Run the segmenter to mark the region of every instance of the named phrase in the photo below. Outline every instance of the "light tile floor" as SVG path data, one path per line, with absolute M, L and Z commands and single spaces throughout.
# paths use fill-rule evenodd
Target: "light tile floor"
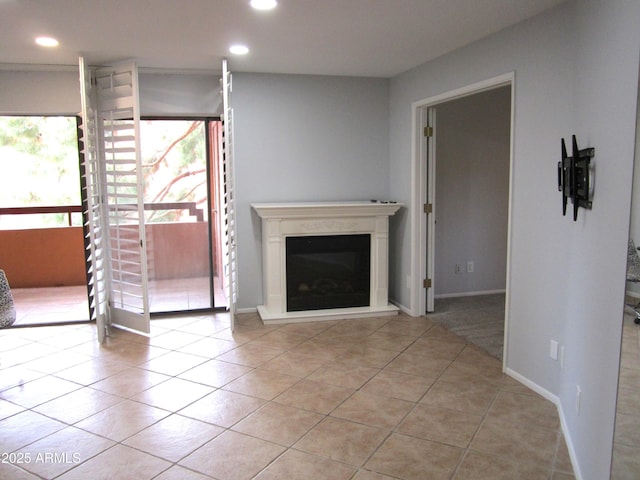
M 11 288 L 12 295 L 16 309 L 16 325 L 32 325 L 67 322 L 88 322 L 89 316 L 87 290 L 86 286 L 75 286 L 28 288 Z
M 624 317 L 621 362 L 619 381 L 613 456 L 612 480 L 636 479 L 640 477 L 640 459 L 638 455 L 640 448 L 640 398 L 638 394 L 640 387 L 640 326 L 634 323 L 635 314 L 625 313 Z
M 88 321 L 89 317 L 87 290 L 86 286 L 79 286 L 46 287 L 36 288 L 11 288 L 12 294 L 16 308 L 17 317 L 15 324 L 20 326 L 29 325 L 37 325 Z M 149 300 L 151 313 L 160 312 L 171 312 L 211 308 L 209 277 L 190 278 L 155 280 L 149 281 Z M 220 279 L 216 277 L 214 281 L 214 304 L 218 307 L 227 307 L 227 299 Z
M 499 361 L 425 318 L 389 317 L 263 327 L 256 314 L 240 315 L 235 333 L 229 331 L 227 314 L 179 316 L 153 321 L 151 338 L 116 330 L 103 346 L 97 344 L 94 326 L 82 325 L 0 330 L 0 478 L 21 479 L 260 479 L 344 479 L 367 480 L 402 479 L 571 479 L 573 474 L 554 405 L 502 373 Z

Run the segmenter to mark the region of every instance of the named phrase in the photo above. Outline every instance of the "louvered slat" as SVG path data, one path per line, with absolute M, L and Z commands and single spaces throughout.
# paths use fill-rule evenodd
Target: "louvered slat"
M 224 185 L 223 206 L 225 217 L 225 227 L 226 241 L 224 246 L 225 252 L 225 270 L 227 293 L 229 304 L 230 324 L 233 332 L 235 325 L 235 315 L 237 303 L 237 279 L 235 231 L 235 184 L 233 162 L 233 111 L 231 105 L 232 80 L 226 59 L 224 59 L 222 69 L 223 125 L 222 154 L 222 173 Z
M 144 220 L 142 195 L 141 166 L 139 150 L 139 110 L 137 94 L 137 69 L 134 64 L 100 70 L 97 74 L 97 86 L 100 111 L 99 117 L 102 129 L 101 146 L 104 158 L 104 190 L 109 236 L 108 251 L 111 320 L 114 325 L 149 333 L 149 323 Z
M 81 156 L 83 193 L 83 218 L 87 272 L 87 277 L 90 311 L 90 318 L 96 321 L 99 341 L 103 342 L 108 332 L 108 313 L 106 276 L 104 271 L 103 252 L 101 248 L 103 231 L 102 226 L 100 170 L 100 166 L 97 148 L 97 114 L 95 92 L 93 88 L 93 82 L 92 73 L 85 63 L 84 58 L 80 57 L 79 63 L 82 115 L 82 139 L 80 152 Z

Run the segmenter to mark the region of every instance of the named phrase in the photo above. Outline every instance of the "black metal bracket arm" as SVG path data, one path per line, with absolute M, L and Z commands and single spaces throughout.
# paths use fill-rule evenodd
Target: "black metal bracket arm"
M 573 218 L 576 222 L 579 208 L 592 209 L 594 177 L 593 167 L 590 160 L 595 156 L 595 148 L 578 149 L 576 135 L 572 135 L 572 156 L 568 156 L 564 138 L 561 142 L 562 154 L 562 159 L 558 164 L 558 189 L 562 194 L 562 207 L 563 215 L 565 215 L 569 198 L 573 204 Z

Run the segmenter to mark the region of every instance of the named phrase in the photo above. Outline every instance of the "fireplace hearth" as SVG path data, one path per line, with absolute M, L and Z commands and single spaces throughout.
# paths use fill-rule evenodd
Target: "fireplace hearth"
M 330 202 L 326 203 L 299 203 L 251 204 L 253 209 L 261 219 L 262 233 L 262 250 L 263 304 L 256 307 L 264 324 L 284 323 L 394 315 L 400 310 L 388 302 L 388 218 L 403 205 L 389 202 Z

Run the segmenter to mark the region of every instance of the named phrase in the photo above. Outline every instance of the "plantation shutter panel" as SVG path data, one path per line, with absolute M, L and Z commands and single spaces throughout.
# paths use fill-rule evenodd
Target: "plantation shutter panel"
M 233 161 L 233 110 L 230 104 L 232 85 L 232 76 L 228 69 L 227 60 L 223 59 L 222 80 L 223 106 L 222 173 L 224 185 L 224 194 L 225 233 L 226 238 L 225 247 L 225 271 L 227 294 L 229 301 L 229 309 L 231 330 L 235 330 L 235 316 L 237 304 L 237 268 L 236 235 L 235 188 Z
M 96 321 L 99 342 L 103 342 L 108 333 L 109 324 L 107 302 L 107 276 L 105 270 L 107 254 L 105 248 L 101 194 L 102 189 L 100 167 L 97 150 L 97 114 L 92 72 L 85 64 L 84 58 L 80 56 L 79 65 L 82 112 L 78 135 L 78 142 L 80 156 L 84 239 L 89 301 L 90 319 Z
M 108 239 L 108 284 L 109 318 L 112 325 L 148 334 L 150 329 L 145 228 L 140 146 L 140 124 L 137 65 L 131 63 L 96 70 L 95 85 L 98 109 L 98 150 L 104 177 L 102 197 L 105 211 L 105 233 Z

